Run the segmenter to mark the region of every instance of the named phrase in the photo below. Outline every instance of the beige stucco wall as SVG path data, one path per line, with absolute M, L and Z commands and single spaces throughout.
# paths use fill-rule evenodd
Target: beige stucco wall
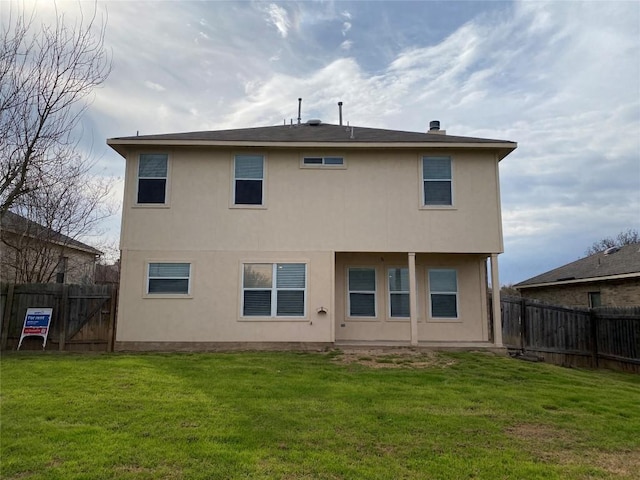
M 135 206 L 137 151 L 130 154 L 127 163 L 122 244 L 122 250 L 135 250 L 342 251 L 457 252 L 489 253 L 502 251 L 502 241 L 497 168 L 497 160 L 493 154 L 485 152 L 444 152 L 436 150 L 334 151 L 326 149 L 320 151 L 256 149 L 250 153 L 266 155 L 265 208 L 231 208 L 233 155 L 247 150 L 193 149 L 153 150 L 169 153 L 169 204 L 165 207 Z M 423 154 L 439 155 L 450 154 L 453 160 L 453 207 L 422 209 L 421 204 L 421 158 Z M 300 168 L 301 156 L 311 154 L 344 155 L 346 163 L 345 169 Z
M 407 255 L 395 253 L 344 253 L 320 252 L 196 252 L 192 251 L 156 252 L 123 252 L 117 340 L 123 349 L 131 342 L 329 342 L 344 340 L 387 341 L 410 341 L 410 319 L 390 319 L 386 275 L 388 267 L 407 267 Z M 489 337 L 486 296 L 486 258 L 480 255 L 417 254 L 416 267 L 418 299 L 418 338 L 420 342 L 487 341 Z M 301 262 L 307 264 L 307 283 L 306 314 L 304 318 L 245 318 L 241 317 L 242 263 L 275 263 L 279 262 Z M 159 261 L 188 262 L 192 264 L 191 295 L 184 297 L 145 295 L 147 263 Z M 349 266 L 372 266 L 376 268 L 377 286 L 377 317 L 373 319 L 348 318 L 346 278 Z M 433 319 L 429 317 L 427 275 L 429 268 L 452 268 L 458 271 L 458 319 Z M 317 313 L 322 306 L 327 313 Z
M 488 341 L 489 335 L 488 327 L 486 283 L 486 257 L 474 255 L 417 254 L 416 259 L 416 269 L 418 312 L 418 338 L 419 342 L 452 341 L 472 342 L 477 341 Z M 410 342 L 410 319 L 391 318 L 389 313 L 387 271 L 390 268 L 407 266 L 407 255 L 387 253 L 366 254 L 352 253 L 337 253 L 336 258 L 336 340 L 357 340 L 380 341 L 389 340 Z M 377 317 L 368 319 L 349 317 L 347 305 L 347 268 L 358 266 L 376 267 L 377 285 L 376 297 L 377 307 Z M 428 299 L 429 295 L 427 282 L 428 270 L 434 268 L 447 268 L 456 269 L 458 273 L 458 319 L 431 319 Z
M 334 275 L 333 254 L 326 252 L 236 252 L 190 251 L 156 252 L 123 251 L 117 335 L 118 342 L 333 342 L 333 302 L 332 279 Z M 275 263 L 279 262 L 298 262 L 307 264 L 307 281 L 306 316 L 302 318 L 241 318 L 241 271 L 243 263 Z M 148 262 L 164 262 L 190 262 L 192 270 L 192 288 L 189 297 L 146 295 L 146 268 Z M 321 314 L 317 312 L 318 307 L 325 307 L 327 314 Z
M 169 153 L 168 203 L 162 206 L 135 206 L 138 151 L 132 151 L 127 159 L 121 242 L 122 255 L 117 346 L 124 349 L 136 342 L 331 342 L 342 339 L 410 341 L 410 321 L 388 319 L 385 314 L 374 321 L 346 319 L 345 267 L 360 262 L 377 266 L 381 280 L 388 266 L 407 266 L 407 252 L 416 252 L 420 341 L 486 341 L 488 336 L 485 269 L 487 254 L 502 251 L 497 159 L 493 153 L 431 150 L 360 150 L 350 151 L 316 150 L 256 149 L 249 152 L 265 155 L 265 207 L 252 208 L 232 206 L 232 156 L 249 150 L 189 148 L 147 150 L 143 152 Z M 299 319 L 241 319 L 241 264 L 248 263 L 306 262 L 308 279 L 306 317 Z M 459 287 L 459 319 L 436 321 L 427 317 L 426 275 L 429 267 L 457 268 Z M 421 208 L 421 159 L 423 155 L 451 155 L 452 161 L 454 207 Z M 191 262 L 193 289 L 189 298 L 159 298 L 144 295 L 147 262 Z M 346 168 L 301 168 L 303 155 L 344 155 Z M 379 312 L 387 312 L 386 287 L 382 280 L 379 297 Z M 328 313 L 317 313 L 318 307 L 325 307 Z M 347 252 L 371 252 L 352 256 Z
M 575 307 L 589 308 L 589 292 L 599 292 L 601 296 L 601 306 L 606 307 L 640 306 L 640 279 L 636 278 L 625 279 L 572 284 L 522 289 L 521 293 L 523 297 L 538 300 L 545 303 Z

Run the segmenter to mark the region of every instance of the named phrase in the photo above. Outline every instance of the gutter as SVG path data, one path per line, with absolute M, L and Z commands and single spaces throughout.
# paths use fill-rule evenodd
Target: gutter
M 121 139 L 113 138 L 107 140 L 107 144 L 123 156 L 127 155 L 124 149 L 117 147 L 130 146 L 152 146 L 156 147 L 185 146 L 205 147 L 210 146 L 236 148 L 240 147 L 303 148 L 316 148 L 320 147 L 327 148 L 390 148 L 395 149 L 399 148 L 424 149 L 450 148 L 469 149 L 490 149 L 503 151 L 504 155 L 499 155 L 499 161 L 518 147 L 516 142 L 477 143 L 441 142 L 296 142 L 256 140 L 252 141 L 191 140 L 155 140 Z
M 536 288 L 554 286 L 596 282 L 610 280 L 615 280 L 633 278 L 640 278 L 640 272 L 633 272 L 631 273 L 621 274 L 598 277 L 590 277 L 581 279 L 561 280 L 563 281 L 547 282 L 524 285 L 513 285 L 518 290 L 532 288 Z

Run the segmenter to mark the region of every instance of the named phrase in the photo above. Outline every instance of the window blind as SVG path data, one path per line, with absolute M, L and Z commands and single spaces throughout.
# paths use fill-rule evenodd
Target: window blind
M 423 157 L 423 179 L 428 180 L 451 179 L 451 159 L 447 157 Z
M 235 179 L 263 179 L 263 156 L 236 155 L 235 160 Z
M 166 178 L 167 174 L 167 154 L 141 154 L 139 158 L 139 170 L 138 174 L 139 178 Z

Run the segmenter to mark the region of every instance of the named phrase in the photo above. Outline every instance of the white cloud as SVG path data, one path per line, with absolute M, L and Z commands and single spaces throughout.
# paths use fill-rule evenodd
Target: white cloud
M 353 41 L 349 40 L 346 40 L 341 43 L 340 48 L 347 51 L 350 50 L 353 45 Z
M 276 62 L 280 60 L 281 58 L 281 56 L 282 50 L 278 50 L 277 53 L 269 57 L 269 62 Z
M 145 86 L 150 89 L 159 92 L 161 92 L 167 90 L 163 86 L 157 83 L 148 80 L 144 82 Z
M 342 26 L 342 35 L 345 36 L 351 30 L 352 26 L 353 25 L 349 22 L 344 22 Z
M 287 12 L 284 8 L 272 3 L 268 7 L 267 11 L 268 15 L 268 21 L 275 26 L 282 37 L 285 38 L 287 37 L 289 29 L 291 25 L 288 16 Z

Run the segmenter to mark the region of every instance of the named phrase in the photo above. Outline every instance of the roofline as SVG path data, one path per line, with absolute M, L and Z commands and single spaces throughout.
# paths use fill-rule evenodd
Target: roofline
M 347 148 L 427 148 L 431 149 L 435 148 L 494 149 L 506 151 L 499 156 L 500 160 L 517 148 L 517 143 L 508 141 L 500 142 L 481 142 L 475 143 L 447 142 L 303 142 L 267 141 L 263 140 L 253 141 L 192 140 L 153 140 L 108 138 L 106 143 L 122 156 L 126 157 L 126 149 L 117 147 L 136 146 L 202 146 L 239 147 L 267 147 L 290 148 L 312 148 L 316 147 Z
M 607 280 L 613 280 L 631 278 L 640 278 L 640 272 L 631 272 L 633 273 L 620 274 L 597 277 L 590 277 L 579 279 L 575 279 L 551 282 L 547 282 L 524 285 L 515 284 L 514 286 L 517 290 L 531 288 L 535 288 L 551 286 L 585 283 L 590 283 Z
M 93 254 L 101 257 L 104 253 L 96 248 L 74 239 L 69 237 L 70 240 L 84 245 L 85 246 L 75 245 L 70 243 L 66 243 L 62 241 L 54 239 L 47 239 L 46 242 L 60 246 L 64 248 L 69 248 L 71 249 Z M 17 230 L 12 228 L 2 227 L 5 231 L 15 235 L 38 239 L 38 236 L 34 234 L 22 231 Z

